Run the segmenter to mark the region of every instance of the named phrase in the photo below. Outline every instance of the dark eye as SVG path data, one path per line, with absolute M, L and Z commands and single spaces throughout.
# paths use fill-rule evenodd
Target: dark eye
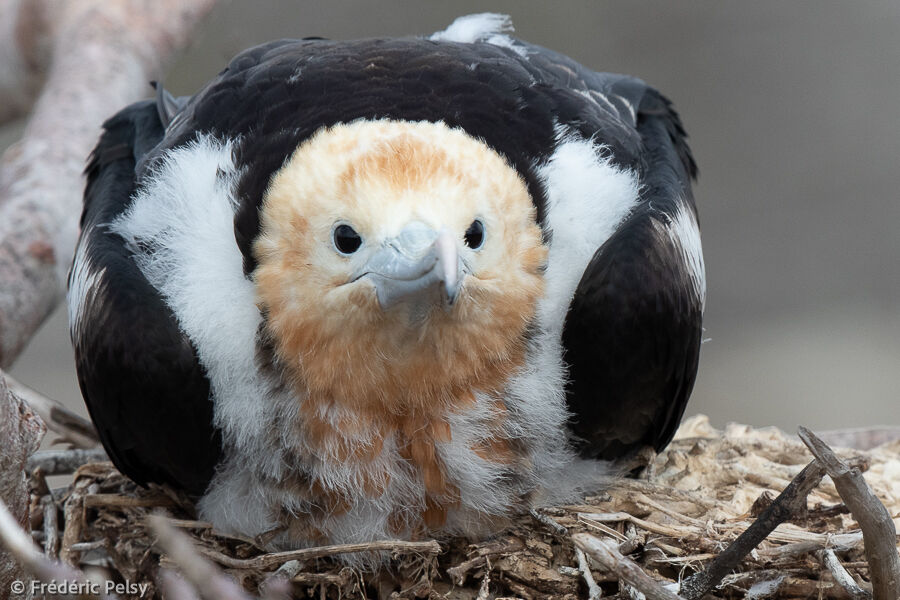
M 469 247 L 476 250 L 482 246 L 484 241 L 484 224 L 479 220 L 474 220 L 466 231 L 464 237 L 465 244 Z
M 358 233 L 350 226 L 346 224 L 341 224 L 333 229 L 333 242 L 336 249 L 342 254 L 348 255 L 357 251 L 362 244 L 362 240 Z

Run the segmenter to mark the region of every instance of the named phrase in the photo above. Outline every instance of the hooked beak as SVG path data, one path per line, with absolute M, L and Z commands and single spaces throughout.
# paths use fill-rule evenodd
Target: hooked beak
M 370 258 L 354 278 L 367 277 L 374 283 L 378 302 L 382 309 L 386 310 L 398 304 L 406 302 L 418 305 L 441 303 L 446 310 L 453 305 L 457 298 L 464 273 L 454 236 L 446 229 L 436 232 L 421 223 L 412 223 L 403 229 L 398 236 L 387 241 Z

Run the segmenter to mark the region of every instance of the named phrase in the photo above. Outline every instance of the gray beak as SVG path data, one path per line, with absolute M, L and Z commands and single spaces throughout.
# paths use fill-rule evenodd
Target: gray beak
M 399 235 L 386 241 L 359 270 L 356 278 L 367 277 L 373 281 L 380 306 L 386 310 L 400 303 L 409 303 L 424 308 L 424 305 L 441 303 L 446 308 L 452 306 L 458 295 L 463 269 L 457 250 L 457 241 L 447 229 L 437 232 L 421 223 L 414 222 L 404 228 Z

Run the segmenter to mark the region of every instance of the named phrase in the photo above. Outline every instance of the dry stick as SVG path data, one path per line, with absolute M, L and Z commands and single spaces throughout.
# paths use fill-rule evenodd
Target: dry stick
M 72 565 L 76 565 L 80 558 L 80 553 L 72 547 L 79 542 L 84 525 L 84 497 L 85 489 L 77 487 L 71 491 L 64 504 L 64 516 L 65 522 L 63 531 L 62 544 L 59 555 L 61 560 Z
M 193 585 L 200 595 L 208 599 L 235 600 L 250 600 L 249 596 L 233 581 L 197 552 L 196 548 L 187 536 L 168 524 L 164 518 L 158 515 L 149 515 L 148 523 L 157 537 L 157 543 L 171 558 L 178 566 L 185 579 Z M 172 585 L 171 581 L 164 581 L 164 585 Z
M 167 508 L 176 506 L 175 502 L 166 496 L 144 497 L 134 497 L 115 494 L 92 494 L 84 496 L 84 504 L 85 508 L 104 507 L 154 507 Z
M 291 560 L 308 560 L 359 552 L 381 552 L 388 551 L 392 553 L 438 555 L 441 551 L 440 545 L 434 540 L 423 542 L 414 542 L 391 540 L 384 540 L 373 542 L 326 546 L 274 553 L 265 554 L 249 559 L 236 559 L 202 546 L 198 548 L 201 553 L 228 568 L 264 570 Z
M 55 25 L 47 78 L 22 138 L 0 157 L 0 368 L 11 364 L 58 301 L 65 286 L 67 268 L 74 249 L 80 211 L 84 161 L 99 135 L 102 122 L 127 104 L 151 94 L 147 82 L 160 76 L 163 62 L 191 39 L 189 35 L 197 21 L 211 9 L 215 0 L 117 0 L 82 0 L 60 3 L 52 15 Z
M 896 530 L 891 516 L 866 483 L 858 469 L 852 468 L 838 458 L 826 444 L 808 429 L 799 427 L 799 436 L 819 462 L 820 461 L 831 478 L 842 499 L 849 509 L 853 517 L 859 524 L 863 534 L 866 557 L 869 563 L 874 600 L 897 600 L 900 596 L 900 560 L 896 545 Z
M 542 513 L 537 509 L 532 509 L 528 512 L 532 518 L 551 529 L 556 534 L 564 536 L 568 534 L 568 530 L 552 518 L 547 515 Z
M 826 549 L 817 553 L 818 557 L 829 570 L 837 583 L 843 587 L 854 600 L 872 600 L 872 594 L 859 586 L 853 578 L 842 565 L 832 549 Z
M 488 600 L 490 595 L 489 587 L 490 585 L 490 569 L 486 569 L 485 573 L 477 595 L 476 600 Z
M 87 582 L 85 575 L 80 571 L 60 562 L 50 560 L 43 555 L 39 548 L 35 546 L 29 535 L 20 527 L 10 512 L 6 504 L 0 501 L 0 547 L 5 547 L 10 554 L 31 573 L 41 580 L 47 582 L 55 581 L 82 582 Z
M 16 521 L 23 526 L 28 522 L 30 510 L 30 497 L 24 469 L 28 457 L 38 448 L 46 428 L 39 416 L 33 412 L 27 404 L 8 389 L 2 371 L 0 371 L 0 498 L 5 504 Z M 5 595 L 15 582 L 26 578 L 21 566 L 16 563 L 10 554 L 0 551 L 0 595 Z
M 259 587 L 264 596 L 273 598 L 283 596 L 290 598 L 290 582 L 295 576 L 299 575 L 303 568 L 304 564 L 299 561 L 293 560 L 285 563 L 274 572 L 266 577 L 262 582 Z
M 643 542 L 642 538 L 638 533 L 634 524 L 628 521 L 625 526 L 625 540 L 619 544 L 618 551 L 624 555 L 632 554 Z
M 42 498 L 41 502 L 43 514 L 44 551 L 47 558 L 56 559 L 59 549 L 58 509 L 51 495 L 47 495 Z
M 581 548 L 576 548 L 576 555 L 579 567 L 579 570 L 587 586 L 589 594 L 589 600 L 596 600 L 602 597 L 602 591 L 594 579 L 590 569 L 587 558 Z
M 448 574 L 456 585 L 460 586 L 464 584 L 468 573 L 473 570 L 483 567 L 486 564 L 487 560 L 485 556 L 476 556 L 476 557 L 463 562 L 454 567 L 451 567 L 446 570 Z
M 678 596 L 665 588 L 658 582 L 645 573 L 637 563 L 619 553 L 614 546 L 586 533 L 577 533 L 572 536 L 575 545 L 605 568 L 615 573 L 619 579 L 629 584 L 645 595 L 648 600 L 680 600 Z
M 837 551 L 844 551 L 863 547 L 862 532 L 858 532 L 829 536 L 820 541 L 799 542 L 786 544 L 778 547 L 758 550 L 758 556 L 765 561 L 773 562 L 813 553 L 826 548 L 831 548 Z
M 0 126 L 27 113 L 44 80 L 55 23 L 52 15 L 59 10 L 59 0 L 32 0 L 26 1 L 0 0 L 0 54 L 5 64 L 0 71 Z
M 779 525 L 806 508 L 808 493 L 818 485 L 825 473 L 825 469 L 815 460 L 807 465 L 749 527 L 703 571 L 693 575 L 682 582 L 680 589 L 681 595 L 688 600 L 698 600 L 715 587 L 730 572 L 739 565 L 740 561 L 748 554 Z
M 100 442 L 93 424 L 88 420 L 71 411 L 59 402 L 47 397 L 8 375 L 4 374 L 11 391 L 27 402 L 44 421 L 48 428 L 60 436 L 64 440 L 79 448 L 93 448 L 99 446 Z M 109 460 L 105 458 L 100 460 Z
M 26 470 L 31 471 L 37 468 L 41 468 L 45 475 L 57 475 L 74 473 L 82 465 L 93 462 L 103 462 L 109 460 L 105 452 L 102 448 L 58 450 L 38 451 L 31 456 L 26 464 Z

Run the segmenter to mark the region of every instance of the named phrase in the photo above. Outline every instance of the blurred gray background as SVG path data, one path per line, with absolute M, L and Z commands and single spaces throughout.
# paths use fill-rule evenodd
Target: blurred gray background
M 656 86 L 677 103 L 702 173 L 695 191 L 700 210 L 709 290 L 699 379 L 686 414 L 707 413 L 718 427 L 730 421 L 795 429 L 798 424 L 824 429 L 900 423 L 900 101 L 900 2 L 846 2 L 838 0 L 737 2 L 713 0 L 691 2 L 507 1 L 435 3 L 413 0 L 304 2 L 266 1 L 221 3 L 165 78 L 167 87 L 178 95 L 192 94 L 242 48 L 274 38 L 318 35 L 335 39 L 429 33 L 447 26 L 457 15 L 487 11 L 509 13 L 520 37 L 567 54 L 593 69 L 635 74 Z M 20 380 L 84 412 L 75 379 L 63 310 L 56 312 L 10 372 Z M 21 128 L 14 125 L 0 130 L 0 149 L 15 139 Z

